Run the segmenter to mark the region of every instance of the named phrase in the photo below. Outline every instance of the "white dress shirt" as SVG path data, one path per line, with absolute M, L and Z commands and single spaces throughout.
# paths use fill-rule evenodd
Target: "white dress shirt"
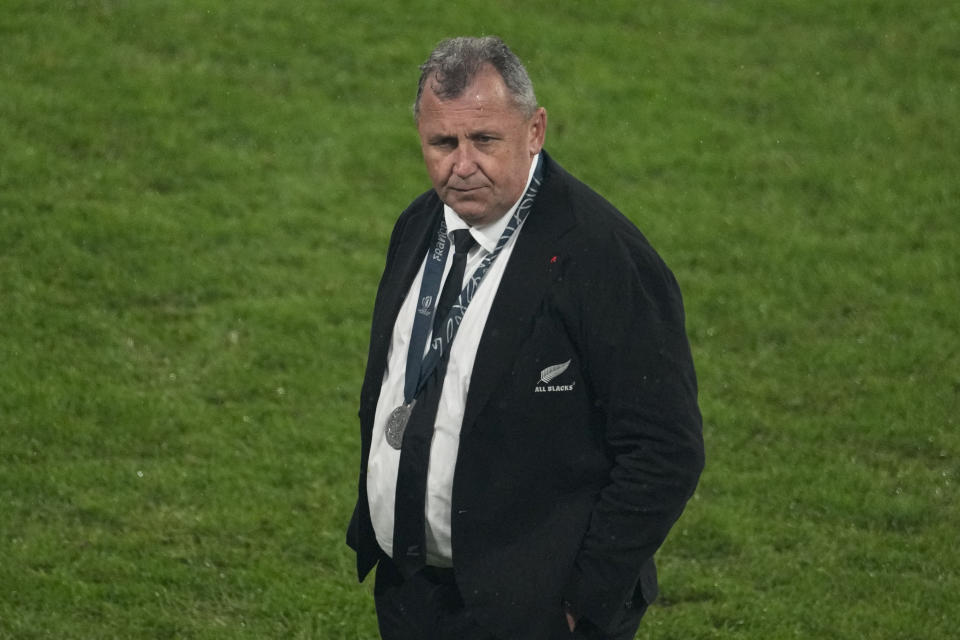
M 459 436 L 476 353 L 492 303 L 523 224 L 513 234 L 489 269 L 465 313 L 449 352 L 449 359 L 440 397 L 430 452 L 425 505 L 426 511 L 426 564 L 442 567 L 452 567 L 451 522 L 452 485 L 459 445 Z M 403 403 L 406 361 L 424 268 L 422 263 L 418 274 L 413 281 L 395 321 L 384 375 L 375 415 L 372 441 L 367 470 L 367 491 L 371 518 L 378 542 L 383 551 L 392 557 L 396 482 L 401 451 L 391 447 L 385 440 L 384 429 L 390 413 Z M 486 255 L 493 252 L 499 239 L 519 204 L 519 199 L 499 220 L 481 227 L 469 227 L 449 206 L 443 206 L 447 230 L 452 244 L 452 231 L 467 228 L 478 244 L 468 254 L 464 277 L 464 283 Z M 453 251 L 449 251 L 444 270 L 444 281 L 450 271 Z M 538 160 L 535 156 L 530 167 L 525 192 L 531 180 Z M 428 340 L 424 353 L 430 348 Z

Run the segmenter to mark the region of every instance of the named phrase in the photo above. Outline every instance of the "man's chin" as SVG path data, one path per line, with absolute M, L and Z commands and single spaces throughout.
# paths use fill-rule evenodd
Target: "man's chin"
M 460 218 L 472 226 L 478 224 L 483 224 L 490 215 L 486 205 L 483 203 L 471 198 L 448 198 L 445 202 Z

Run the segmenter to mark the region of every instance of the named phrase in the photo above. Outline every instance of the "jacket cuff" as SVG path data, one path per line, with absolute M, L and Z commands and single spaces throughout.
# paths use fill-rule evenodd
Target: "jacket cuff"
M 572 571 L 571 576 L 562 590 L 562 597 L 579 622 L 585 619 L 605 632 L 609 632 L 613 629 L 627 609 L 631 590 L 628 586 L 624 591 L 616 589 L 598 587 L 597 583 L 588 581 L 580 568 L 575 566 Z

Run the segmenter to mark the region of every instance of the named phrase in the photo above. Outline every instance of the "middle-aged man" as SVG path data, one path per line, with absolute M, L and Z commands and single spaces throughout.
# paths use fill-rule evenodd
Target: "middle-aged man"
M 432 189 L 419 197 L 400 216 L 393 231 L 375 303 L 367 368 L 360 397 L 361 465 L 358 500 L 348 533 L 361 580 L 377 564 L 375 600 L 381 634 L 388 639 L 487 639 L 632 638 L 658 587 L 653 557 L 694 490 L 703 465 L 703 445 L 695 376 L 685 332 L 681 296 L 674 277 L 635 226 L 601 197 L 570 175 L 542 150 L 547 119 L 521 62 L 498 37 L 452 39 L 441 43 L 422 66 L 414 113 Z

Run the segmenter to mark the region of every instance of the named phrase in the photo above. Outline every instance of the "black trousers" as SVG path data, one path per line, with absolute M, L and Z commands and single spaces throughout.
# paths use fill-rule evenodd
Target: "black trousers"
M 374 593 L 379 628 L 383 640 L 523 640 L 511 638 L 499 638 L 484 629 L 465 606 L 454 579 L 452 570 L 439 570 L 428 567 L 408 580 L 404 578 L 389 558 L 383 557 L 378 564 Z M 560 625 L 550 640 L 632 640 L 646 607 L 628 611 L 614 635 L 606 635 L 585 620 L 572 632 Z

